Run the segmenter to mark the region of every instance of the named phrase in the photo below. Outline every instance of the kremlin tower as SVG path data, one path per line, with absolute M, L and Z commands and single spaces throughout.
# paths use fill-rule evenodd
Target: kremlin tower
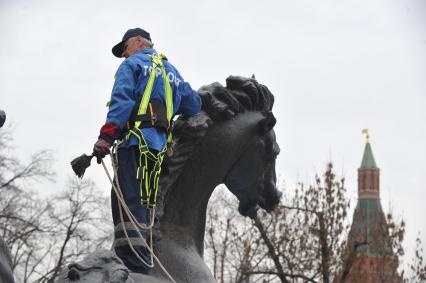
M 402 283 L 402 277 L 397 273 L 398 263 L 398 257 L 393 254 L 385 216 L 382 209 L 380 199 L 380 170 L 377 166 L 372 150 L 367 130 L 363 130 L 367 138 L 360 168 L 358 170 L 358 202 L 353 217 L 352 226 L 348 238 L 348 244 L 347 253 L 339 282 L 352 283 L 377 283 L 381 282 L 392 283 Z

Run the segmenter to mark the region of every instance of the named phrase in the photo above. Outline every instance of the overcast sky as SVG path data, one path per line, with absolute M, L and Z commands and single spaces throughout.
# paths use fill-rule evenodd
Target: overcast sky
M 256 76 L 259 82 L 268 86 L 275 96 L 274 113 L 278 121 L 275 129 L 281 150 L 276 171 L 285 181 L 285 189 L 291 191 L 297 182 L 311 183 L 316 172 L 322 172 L 327 161 L 332 160 L 338 173 L 346 178 L 351 199 L 356 202 L 356 182 L 365 142 L 360 130 L 368 128 L 377 165 L 381 170 L 381 194 L 383 208 L 407 221 L 407 244 L 411 248 L 418 231 L 422 230 L 422 241 L 426 244 L 426 185 L 426 0 L 385 0 L 363 1 L 355 0 L 289 1 L 225 0 L 161 1 L 15 0 L 0 0 L 0 108 L 7 112 L 9 125 L 13 121 L 17 156 L 25 158 L 38 149 L 50 148 L 56 151 L 57 183 L 42 185 L 45 194 L 63 188 L 66 178 L 72 175 L 69 161 L 84 152 L 90 153 L 100 127 L 104 122 L 114 74 L 121 61 L 111 55 L 111 49 L 128 28 L 141 27 L 149 31 L 157 51 L 165 53 L 194 89 L 216 81 L 223 83 L 228 75 Z M 108 193 L 110 187 L 100 166 L 92 166 L 86 174 Z

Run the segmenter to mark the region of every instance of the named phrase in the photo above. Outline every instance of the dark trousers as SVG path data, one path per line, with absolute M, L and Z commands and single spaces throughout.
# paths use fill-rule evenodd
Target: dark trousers
M 138 234 L 123 210 L 124 225 L 121 221 L 117 197 L 113 189 L 111 195 L 112 214 L 114 225 L 114 248 L 116 253 L 122 260 L 129 269 L 135 272 L 147 274 L 150 269 L 138 259 L 128 244 L 124 231 L 125 228 L 133 247 L 137 252 L 146 262 L 150 261 L 149 253 L 143 244 Z M 136 177 L 137 169 L 139 165 L 139 150 L 137 146 L 127 148 L 122 148 L 118 149 L 118 178 L 124 199 L 128 207 L 139 223 L 147 224 L 149 221 L 149 211 L 146 207 L 141 205 L 140 182 Z M 149 243 L 148 234 L 145 230 L 140 231 L 146 241 Z

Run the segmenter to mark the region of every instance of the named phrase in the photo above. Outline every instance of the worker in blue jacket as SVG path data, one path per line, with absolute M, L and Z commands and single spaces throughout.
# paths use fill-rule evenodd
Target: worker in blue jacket
M 150 188 L 145 187 L 146 183 L 140 176 L 139 171 L 142 167 L 148 170 L 143 176 L 151 176 L 154 169 L 160 172 L 162 157 L 165 151 L 170 134 L 172 121 L 171 117 L 177 113 L 187 116 L 192 116 L 198 113 L 201 107 L 201 100 L 199 96 L 183 78 L 174 66 L 168 62 L 164 55 L 160 57 L 153 48 L 153 44 L 149 33 L 143 29 L 135 28 L 127 31 L 120 42 L 112 48 L 112 53 L 117 57 L 125 59 L 117 69 L 108 112 L 106 122 L 101 128 L 98 140 L 94 145 L 93 154 L 97 157 L 98 162 L 110 152 L 110 148 L 116 140 L 120 140 L 117 152 L 118 158 L 118 179 L 124 199 L 128 207 L 139 223 L 148 224 L 150 216 L 149 209 L 155 206 L 156 192 L 151 194 L 149 190 L 158 180 L 148 180 Z M 128 217 L 124 214 L 124 223 L 121 222 L 120 209 L 115 191 L 112 190 L 111 198 L 115 237 L 113 245 L 117 254 L 132 272 L 147 273 L 149 269 L 149 254 L 145 246 L 129 221 Z M 147 234 L 143 234 L 146 241 Z M 147 151 L 142 150 L 147 146 Z M 143 105 L 146 99 L 145 108 Z

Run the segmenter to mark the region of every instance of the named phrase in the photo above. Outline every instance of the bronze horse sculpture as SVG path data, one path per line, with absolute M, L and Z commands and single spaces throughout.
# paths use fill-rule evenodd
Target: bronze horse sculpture
M 276 121 L 271 111 L 274 100 L 273 96 L 266 86 L 260 84 L 253 78 L 231 77 L 226 79 L 226 88 L 217 82 L 203 87 L 198 91 L 202 99 L 204 109 L 197 115 L 187 119 L 181 117 L 176 120 L 173 132 L 174 140 L 172 147 L 173 154 L 164 161 L 160 182 L 156 220 L 153 240 L 155 253 L 176 282 L 216 282 L 208 267 L 203 260 L 203 251 L 207 203 L 216 186 L 224 183 L 227 187 L 239 200 L 239 212 L 244 216 L 254 217 L 258 208 L 270 211 L 278 204 L 281 194 L 276 188 L 275 160 L 279 152 L 273 128 Z M 112 282 L 170 282 L 158 266 L 154 267 L 148 275 L 129 273 L 123 268 L 118 268 L 120 276 L 113 280 L 96 262 L 96 254 L 92 254 L 89 261 L 93 268 L 84 264 L 84 260 L 80 263 L 70 265 L 62 274 L 58 282 L 89 282 L 90 273 L 105 273 L 97 278 Z M 107 253 L 103 251 L 103 262 L 114 262 L 104 258 Z M 114 257 L 113 253 L 109 252 L 110 257 Z

